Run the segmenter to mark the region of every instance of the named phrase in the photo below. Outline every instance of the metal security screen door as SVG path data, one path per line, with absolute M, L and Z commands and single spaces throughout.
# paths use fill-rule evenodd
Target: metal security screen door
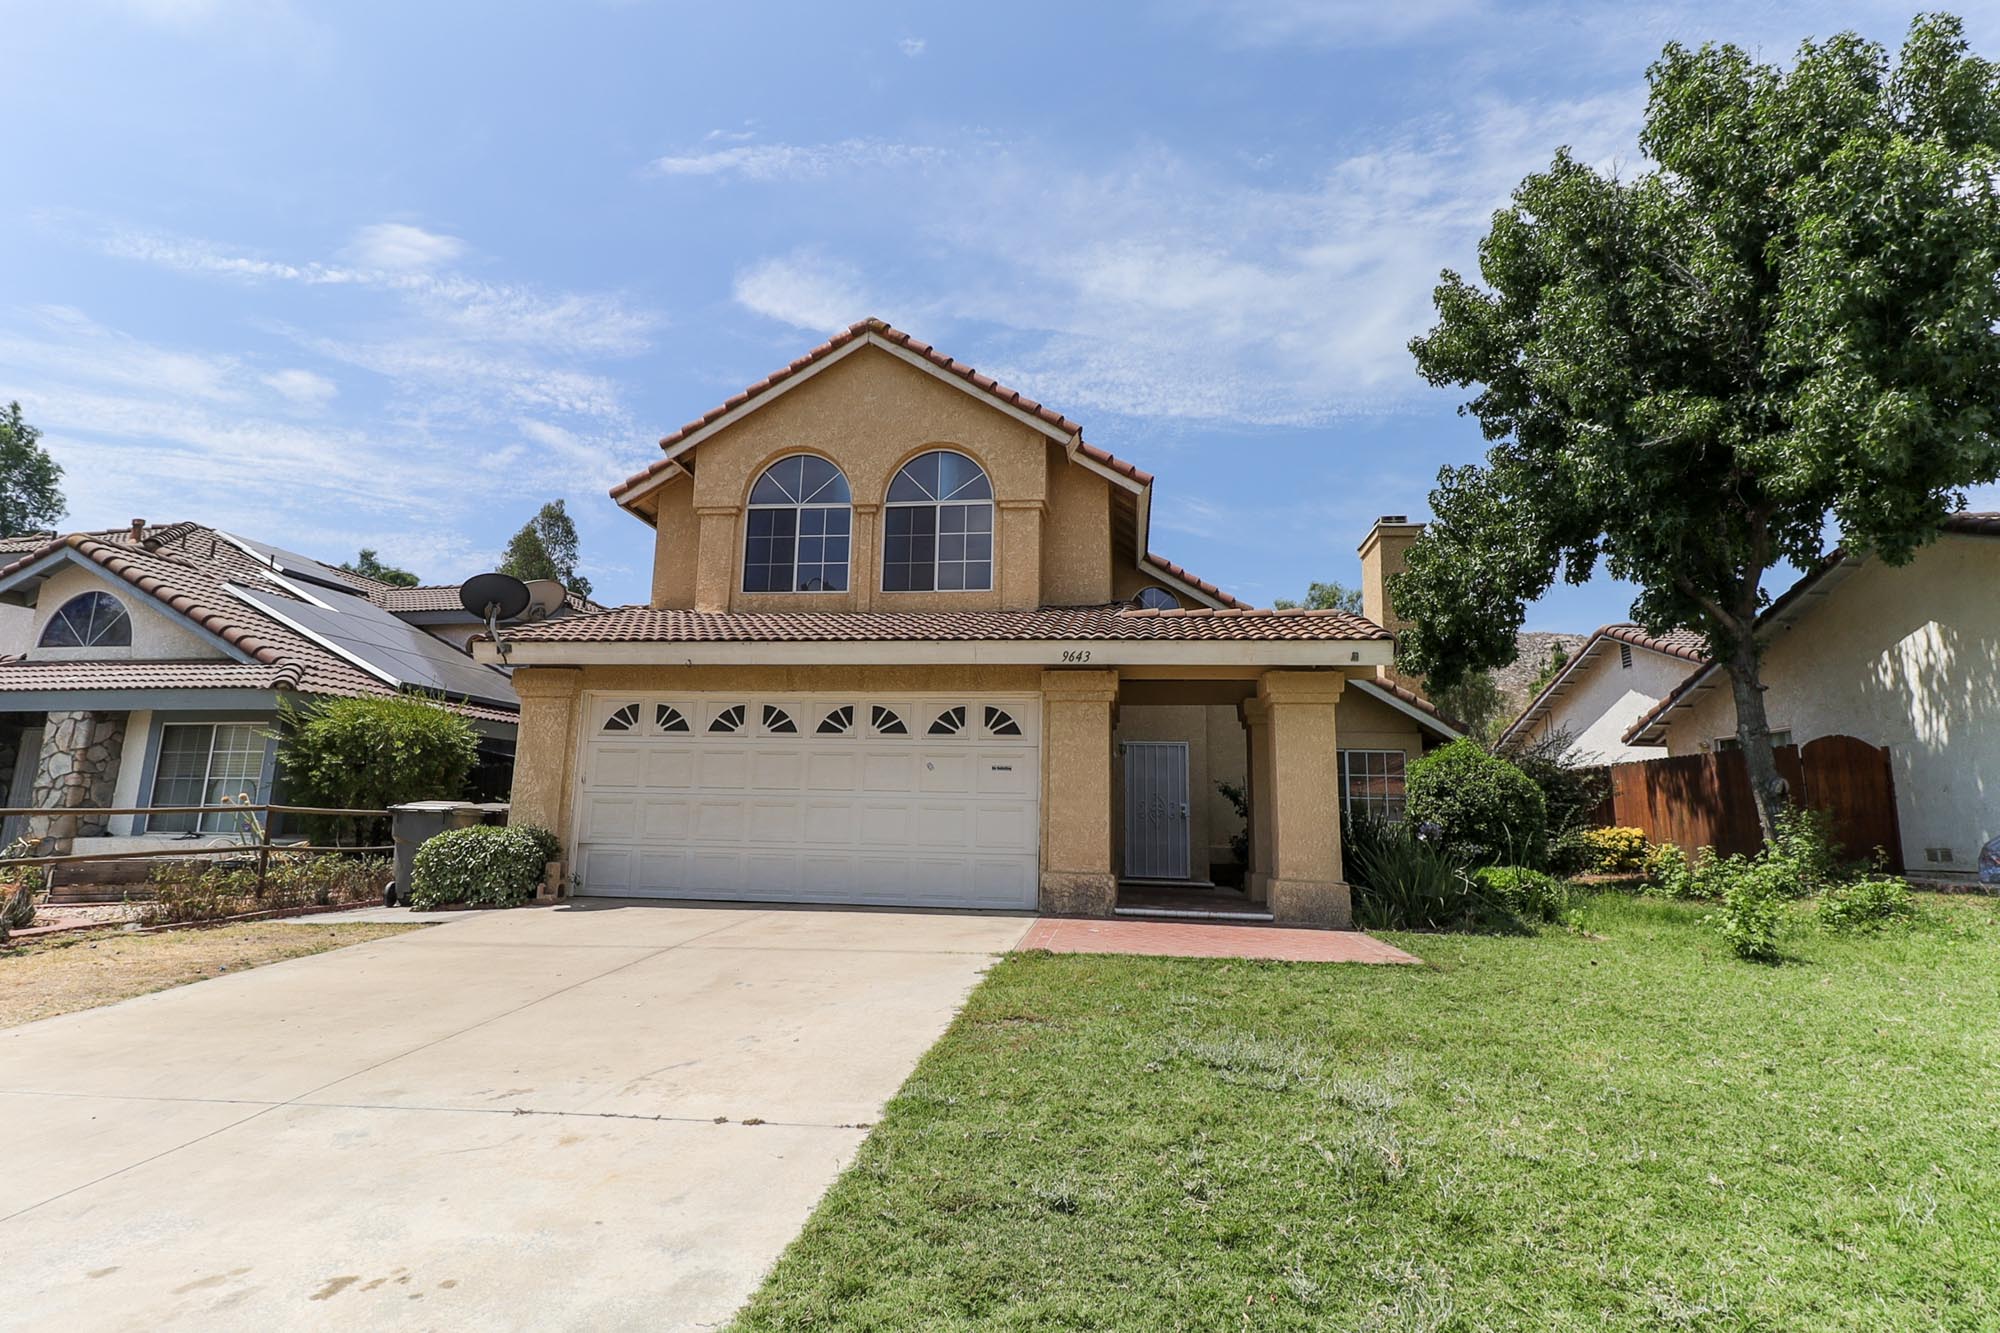
M 1188 745 L 1184 742 L 1128 742 L 1125 746 L 1125 843 L 1124 873 L 1128 878 L 1185 880 L 1189 877 L 1190 833 L 1188 781 Z

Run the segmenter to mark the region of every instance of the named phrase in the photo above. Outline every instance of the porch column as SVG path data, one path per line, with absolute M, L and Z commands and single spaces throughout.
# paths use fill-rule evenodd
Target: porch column
M 518 722 L 509 818 L 511 823 L 537 825 L 555 834 L 568 849 L 568 809 L 575 781 L 573 770 L 576 719 L 582 672 L 568 667 L 525 667 L 514 672 L 512 683 L 522 705 Z
M 1352 927 L 1352 909 L 1341 861 L 1336 705 L 1346 683 L 1339 674 L 1296 671 L 1272 671 L 1260 678 L 1256 700 L 1267 708 L 1269 780 L 1262 805 L 1268 808 L 1270 857 L 1264 887 L 1273 915 L 1279 924 L 1341 928 Z
M 42 746 L 29 800 L 24 804 L 52 810 L 109 806 L 112 802 L 122 754 L 127 713 L 119 712 L 58 711 L 46 715 Z M 69 855 L 76 837 L 103 836 L 108 830 L 108 817 L 68 815 L 30 819 L 26 835 L 43 855 Z
M 1116 884 L 1112 859 L 1112 797 L 1113 731 L 1118 679 L 1116 670 L 1051 670 L 1042 672 L 1044 785 L 1042 819 L 1042 865 L 1039 897 L 1041 910 L 1052 913 L 1109 916 L 1116 903 Z
M 1271 806 L 1267 796 L 1273 789 L 1268 705 L 1261 698 L 1243 700 L 1240 709 L 1247 736 L 1248 833 L 1250 853 L 1245 882 L 1246 893 L 1251 903 L 1267 902 L 1271 860 Z

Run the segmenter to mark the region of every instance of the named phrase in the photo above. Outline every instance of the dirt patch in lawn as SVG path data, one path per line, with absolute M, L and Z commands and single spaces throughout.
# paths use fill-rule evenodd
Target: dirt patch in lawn
M 0 948 L 0 1028 L 5 1028 L 226 974 L 422 928 L 415 924 L 355 922 L 320 926 L 265 923 L 142 934 L 93 931 L 20 942 L 19 947 Z

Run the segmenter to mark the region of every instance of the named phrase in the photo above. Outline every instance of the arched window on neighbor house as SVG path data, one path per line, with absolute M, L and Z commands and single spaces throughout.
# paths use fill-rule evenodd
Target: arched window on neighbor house
M 75 596 L 63 604 L 45 625 L 38 646 L 49 648 L 129 647 L 132 643 L 130 618 L 123 604 L 108 593 L 95 591 Z
M 940 450 L 919 455 L 900 470 L 889 487 L 884 507 L 883 586 L 884 591 L 989 590 L 992 586 L 994 494 L 985 472 L 971 459 L 956 452 Z

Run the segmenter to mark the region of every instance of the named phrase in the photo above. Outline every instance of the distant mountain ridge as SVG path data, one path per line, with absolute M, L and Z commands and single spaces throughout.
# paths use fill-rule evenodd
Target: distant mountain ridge
M 1495 669 L 1492 674 L 1506 704 L 1503 712 L 1508 720 L 1518 715 L 1532 698 L 1534 682 L 1546 665 L 1554 648 L 1558 645 L 1572 658 L 1590 635 L 1562 632 L 1537 632 L 1523 631 L 1516 634 L 1516 657 L 1513 663 Z

